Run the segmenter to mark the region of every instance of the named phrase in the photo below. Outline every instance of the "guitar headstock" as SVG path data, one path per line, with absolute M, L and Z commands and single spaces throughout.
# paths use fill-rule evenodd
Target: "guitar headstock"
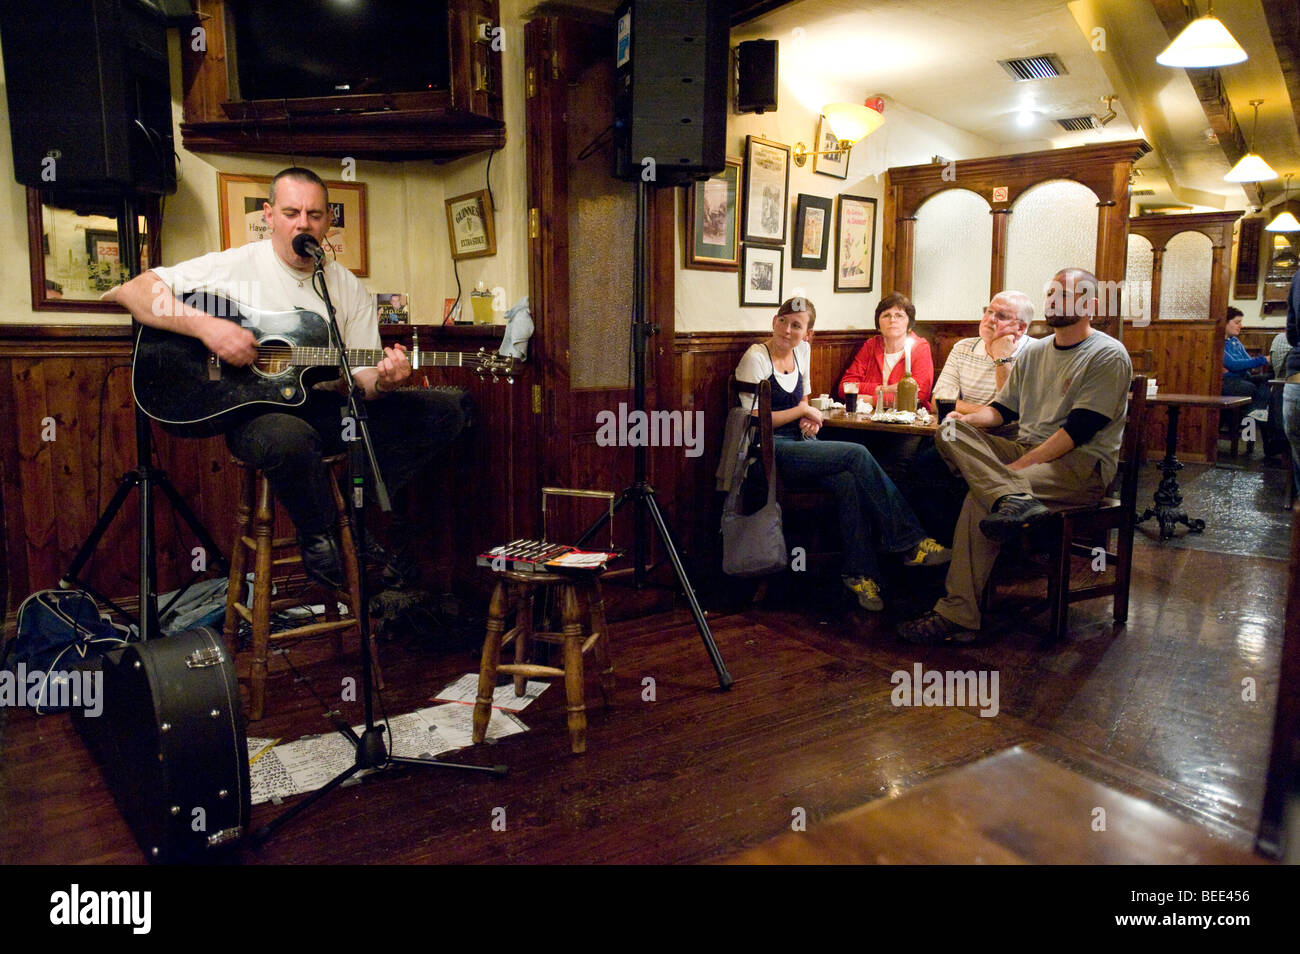
M 476 356 L 477 365 L 476 372 L 482 377 L 491 376 L 495 382 L 503 376 L 508 383 L 513 383 L 513 378 L 517 371 L 519 362 L 515 358 L 503 356 L 495 352 L 490 352 L 481 347 Z

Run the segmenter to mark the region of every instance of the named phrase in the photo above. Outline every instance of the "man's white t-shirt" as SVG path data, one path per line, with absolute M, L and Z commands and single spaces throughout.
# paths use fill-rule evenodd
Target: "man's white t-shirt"
M 216 294 L 253 309 L 274 313 L 304 309 L 327 318 L 326 304 L 312 287 L 312 272 L 297 272 L 279 259 L 270 240 L 265 240 L 222 251 L 206 254 L 172 266 L 157 266 L 152 269 L 177 298 L 184 300 L 184 294 L 200 291 Z M 382 350 L 374 298 L 351 272 L 333 260 L 325 264 L 326 284 L 335 307 L 345 345 L 349 349 Z

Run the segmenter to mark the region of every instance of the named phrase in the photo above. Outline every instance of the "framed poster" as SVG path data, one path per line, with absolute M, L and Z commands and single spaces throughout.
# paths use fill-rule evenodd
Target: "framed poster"
M 488 190 L 484 189 L 445 200 L 452 259 L 457 260 L 496 255 L 496 246 L 493 215 Z
M 786 228 L 790 156 L 790 147 L 753 136 L 747 136 L 744 163 L 744 208 L 743 241 L 784 245 L 786 240 Z
M 797 202 L 791 258 L 791 268 L 824 270 L 827 266 L 833 209 L 832 198 L 799 194 Z
M 360 277 L 368 276 L 368 242 L 366 212 L 366 184 L 353 182 L 327 181 L 331 222 L 323 245 L 328 255 Z M 271 180 L 271 176 L 252 176 L 218 172 L 218 181 L 222 249 L 237 247 L 270 238 L 270 229 L 265 220 L 263 209 Z
M 848 177 L 849 150 L 833 151 L 838 149 L 839 141 L 831 130 L 830 124 L 824 116 L 819 116 L 817 131 L 817 144 L 814 151 L 820 153 L 824 151 L 825 155 L 813 155 L 813 172 L 844 179 Z
M 1259 268 L 1261 244 L 1263 234 L 1264 216 L 1256 216 L 1240 219 L 1238 242 L 1238 254 L 1234 282 L 1233 299 L 1253 299 L 1258 297 Z
M 740 306 L 780 306 L 782 299 L 782 288 L 784 248 L 748 244 L 743 246 L 740 274 Z
M 726 169 L 709 179 L 692 184 L 687 194 L 685 257 L 684 267 L 705 270 L 736 271 L 739 265 L 739 202 L 742 161 L 738 158 L 726 158 Z
M 876 200 L 872 198 L 842 194 L 838 198 L 838 213 L 836 219 L 836 245 L 834 291 L 839 292 L 870 292 L 873 287 L 873 274 Z

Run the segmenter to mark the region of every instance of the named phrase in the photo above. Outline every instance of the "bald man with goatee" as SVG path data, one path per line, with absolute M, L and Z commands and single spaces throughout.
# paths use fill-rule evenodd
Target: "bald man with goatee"
M 1097 303 L 1097 278 L 1083 269 L 1068 268 L 1056 273 L 1048 288 L 1044 317 L 1054 335 L 1028 342 L 1019 353 L 1010 375 L 990 404 L 969 413 L 954 412 L 940 427 L 935 445 L 954 472 L 962 475 L 970 487 L 957 523 L 944 596 L 926 616 L 900 624 L 899 635 L 907 642 L 926 645 L 977 640 L 982 626 L 979 599 L 1001 544 L 1028 530 L 1050 512 L 1047 505 L 1084 505 L 1099 502 L 1116 473 L 1132 372 L 1130 357 L 1120 342 L 1091 326 Z M 997 436 L 988 431 L 1014 421 L 1018 429 L 1014 440 Z

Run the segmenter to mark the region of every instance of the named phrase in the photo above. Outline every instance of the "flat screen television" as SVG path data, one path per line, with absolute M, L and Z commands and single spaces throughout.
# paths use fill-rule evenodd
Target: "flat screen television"
M 291 99 L 449 89 L 450 73 L 446 0 L 430 2 L 389 2 L 385 0 L 228 0 L 229 25 L 233 29 L 240 100 Z

